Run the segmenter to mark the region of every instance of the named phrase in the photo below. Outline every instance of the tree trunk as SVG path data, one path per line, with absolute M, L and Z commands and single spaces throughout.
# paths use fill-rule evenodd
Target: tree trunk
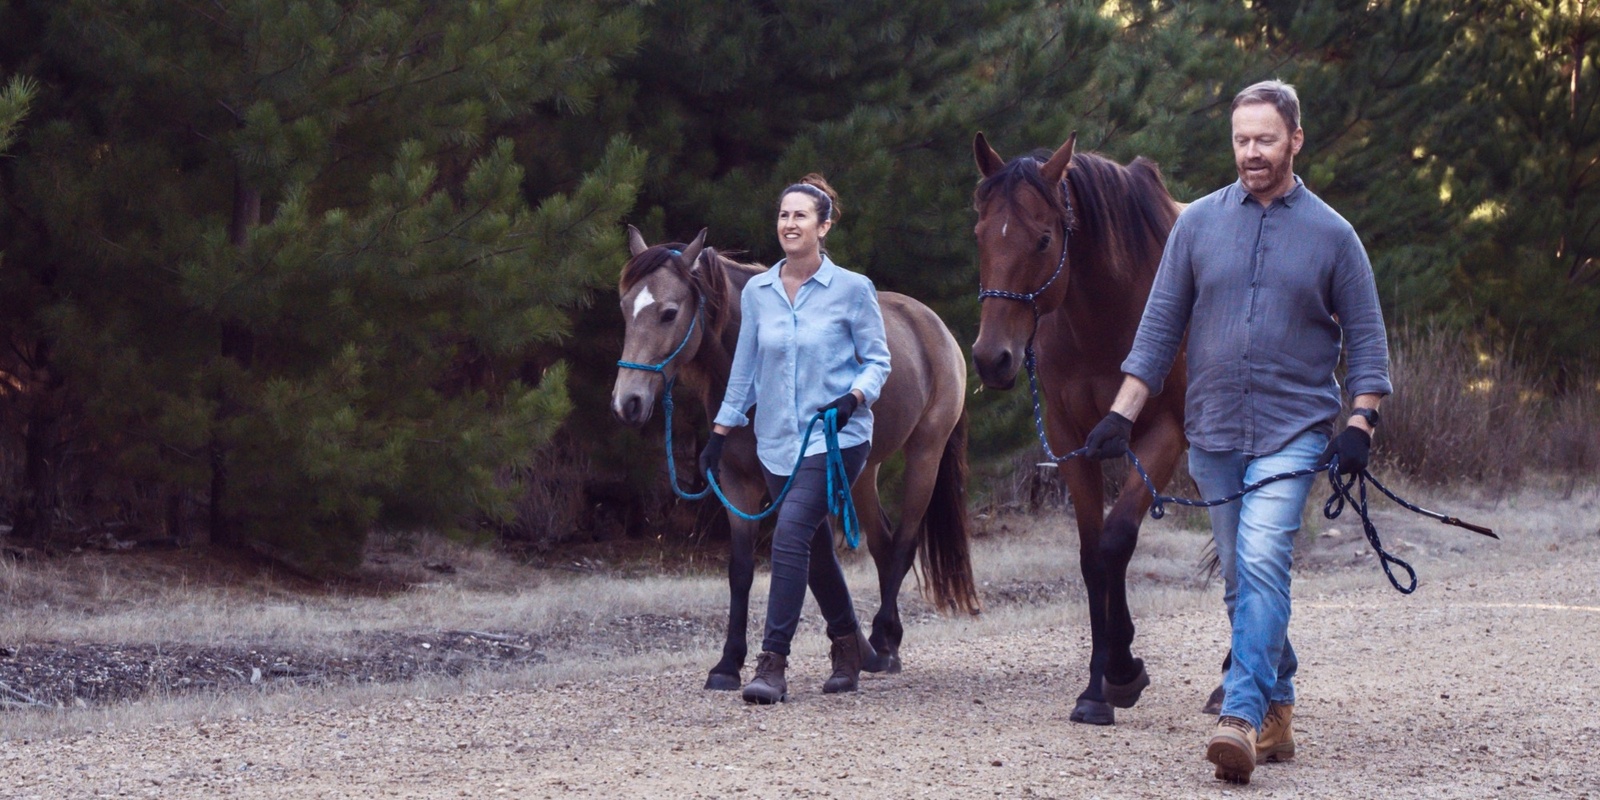
M 217 407 L 210 450 L 211 479 L 210 484 L 209 522 L 211 543 L 234 548 L 244 544 L 228 510 L 230 484 L 228 465 L 229 447 L 222 434 L 225 424 L 238 414 L 237 405 L 226 386 L 219 385 L 217 389 Z M 261 222 L 261 196 L 259 191 L 248 186 L 240 174 L 235 181 L 233 213 L 229 233 L 231 243 L 242 251 L 247 245 L 250 230 Z M 253 336 L 245 325 L 225 318 L 221 323 L 219 352 L 221 357 L 232 360 L 248 370 L 253 358 Z
M 49 397 L 35 397 L 28 417 L 24 439 L 24 461 L 21 490 L 15 505 L 12 536 L 18 540 L 39 544 L 49 541 L 60 504 L 59 469 L 63 455 L 60 433 L 60 417 Z M 41 387 L 44 394 L 53 391 L 53 387 Z

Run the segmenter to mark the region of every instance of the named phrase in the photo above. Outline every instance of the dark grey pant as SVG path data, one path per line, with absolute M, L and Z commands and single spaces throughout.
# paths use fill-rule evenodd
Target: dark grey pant
M 772 575 L 762 651 L 788 655 L 801 612 L 808 583 L 826 622 L 829 637 L 837 637 L 857 631 L 858 625 L 849 591 L 836 555 L 827 502 L 826 453 L 805 458 L 799 466 L 794 483 L 778 511 L 772 546 Z M 843 461 L 851 482 L 862 472 L 871 445 L 866 443 L 842 450 Z M 762 469 L 770 492 L 775 498 L 787 478 Z

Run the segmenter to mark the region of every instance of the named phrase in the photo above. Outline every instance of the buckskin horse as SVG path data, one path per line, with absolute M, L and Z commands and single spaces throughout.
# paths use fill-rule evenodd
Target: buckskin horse
M 1065 454 L 1081 447 L 1093 426 L 1106 415 L 1123 378 L 1119 365 L 1130 350 L 1168 235 L 1182 207 L 1171 198 L 1154 163 L 1139 157 L 1125 167 L 1095 154 L 1075 153 L 1076 133 L 1054 152 L 1004 160 L 978 132 L 973 151 L 982 178 L 975 192 L 982 309 L 979 334 L 972 351 L 976 371 L 987 388 L 1011 389 L 1020 369 L 1036 365 L 1049 449 Z M 1057 463 L 1074 507 L 1080 542 L 1080 564 L 1087 591 L 1092 640 L 1089 679 L 1070 716 L 1074 722 L 1113 725 L 1115 708 L 1132 708 L 1149 679 L 1144 663 L 1131 652 L 1135 629 L 1127 601 L 1127 571 L 1151 497 L 1138 474 L 1130 469 L 1109 512 L 1104 514 L 1102 465 L 1085 458 L 1068 458 Z M 1160 491 L 1170 481 L 1185 444 L 1183 421 L 1186 366 L 1180 355 L 1161 394 L 1149 399 L 1132 432 L 1131 447 Z
M 879 293 L 892 363 L 891 373 L 873 409 L 874 433 L 868 463 L 852 488 L 852 497 L 878 573 L 881 605 L 873 620 L 870 641 L 879 657 L 865 667 L 870 671 L 899 672 L 903 629 L 897 602 L 901 585 L 920 547 L 923 583 L 932 602 L 942 610 L 978 611 L 979 603 L 972 578 L 965 497 L 966 464 L 965 363 L 958 344 L 938 316 L 921 303 L 895 292 Z M 693 393 L 710 419 L 725 390 L 740 326 L 740 294 L 747 281 L 766 268 L 734 261 L 704 245 L 705 230 L 690 244 L 647 245 L 636 228 L 628 226 L 631 257 L 623 269 L 618 288 L 625 325 L 622 360 L 653 367 L 619 369 L 612 396 L 613 412 L 621 422 L 637 427 L 647 422 L 661 393 L 679 384 Z M 758 524 L 729 513 L 731 540 L 729 568 L 730 605 L 727 635 L 720 661 L 710 669 L 705 689 L 734 690 L 741 687 L 740 670 L 746 657 L 749 596 L 754 576 L 754 548 Z M 767 497 L 751 425 L 729 433 L 723 456 L 722 488 L 733 505 L 753 513 Z M 898 524 L 891 527 L 881 508 L 877 484 L 879 466 L 896 451 L 906 456 Z

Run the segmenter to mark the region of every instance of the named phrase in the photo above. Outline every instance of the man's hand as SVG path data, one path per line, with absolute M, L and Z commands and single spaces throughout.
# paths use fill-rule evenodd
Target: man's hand
M 837 410 L 836 421 L 838 429 L 843 429 L 852 415 L 859 405 L 859 401 L 852 390 L 816 410 L 821 414 L 831 409 Z
M 707 443 L 699 456 L 698 464 L 700 476 L 706 476 L 709 471 L 711 479 L 720 482 L 720 463 L 725 437 L 723 433 L 712 433 Z
M 1128 451 L 1133 421 L 1113 410 L 1091 430 L 1085 444 L 1087 457 L 1096 460 L 1103 460 L 1122 456 Z
M 1319 465 L 1326 466 L 1332 459 L 1337 458 L 1339 474 L 1352 475 L 1366 469 L 1369 461 L 1371 438 L 1367 432 L 1353 425 L 1347 427 L 1329 442 L 1328 446 L 1318 460 Z

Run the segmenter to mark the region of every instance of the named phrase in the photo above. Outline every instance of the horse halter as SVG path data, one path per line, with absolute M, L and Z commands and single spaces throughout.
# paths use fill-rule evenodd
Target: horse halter
M 1033 312 L 1036 326 L 1039 315 L 1037 301 L 1040 296 L 1051 287 L 1063 272 L 1070 243 L 1070 219 L 1073 212 L 1070 195 L 1064 178 L 1061 183 L 1061 190 L 1065 213 L 1062 219 L 1062 229 L 1063 233 L 1061 255 L 1054 271 L 1048 280 L 1036 290 L 1026 293 L 1021 293 L 1004 290 L 980 288 L 978 296 L 980 301 L 991 298 L 1014 300 L 1028 303 Z M 1030 335 L 1029 348 L 1031 352 L 1032 335 Z
M 693 336 L 698 321 L 702 314 L 704 303 L 700 292 L 696 286 L 694 290 L 696 309 L 690 325 L 683 339 L 675 349 L 663 360 L 655 364 L 645 364 L 620 360 L 616 363 L 619 368 L 661 373 L 665 377 L 665 369 L 685 348 Z M 681 251 L 675 250 L 669 250 L 675 256 L 681 256 Z M 668 392 L 674 379 L 668 378 Z

